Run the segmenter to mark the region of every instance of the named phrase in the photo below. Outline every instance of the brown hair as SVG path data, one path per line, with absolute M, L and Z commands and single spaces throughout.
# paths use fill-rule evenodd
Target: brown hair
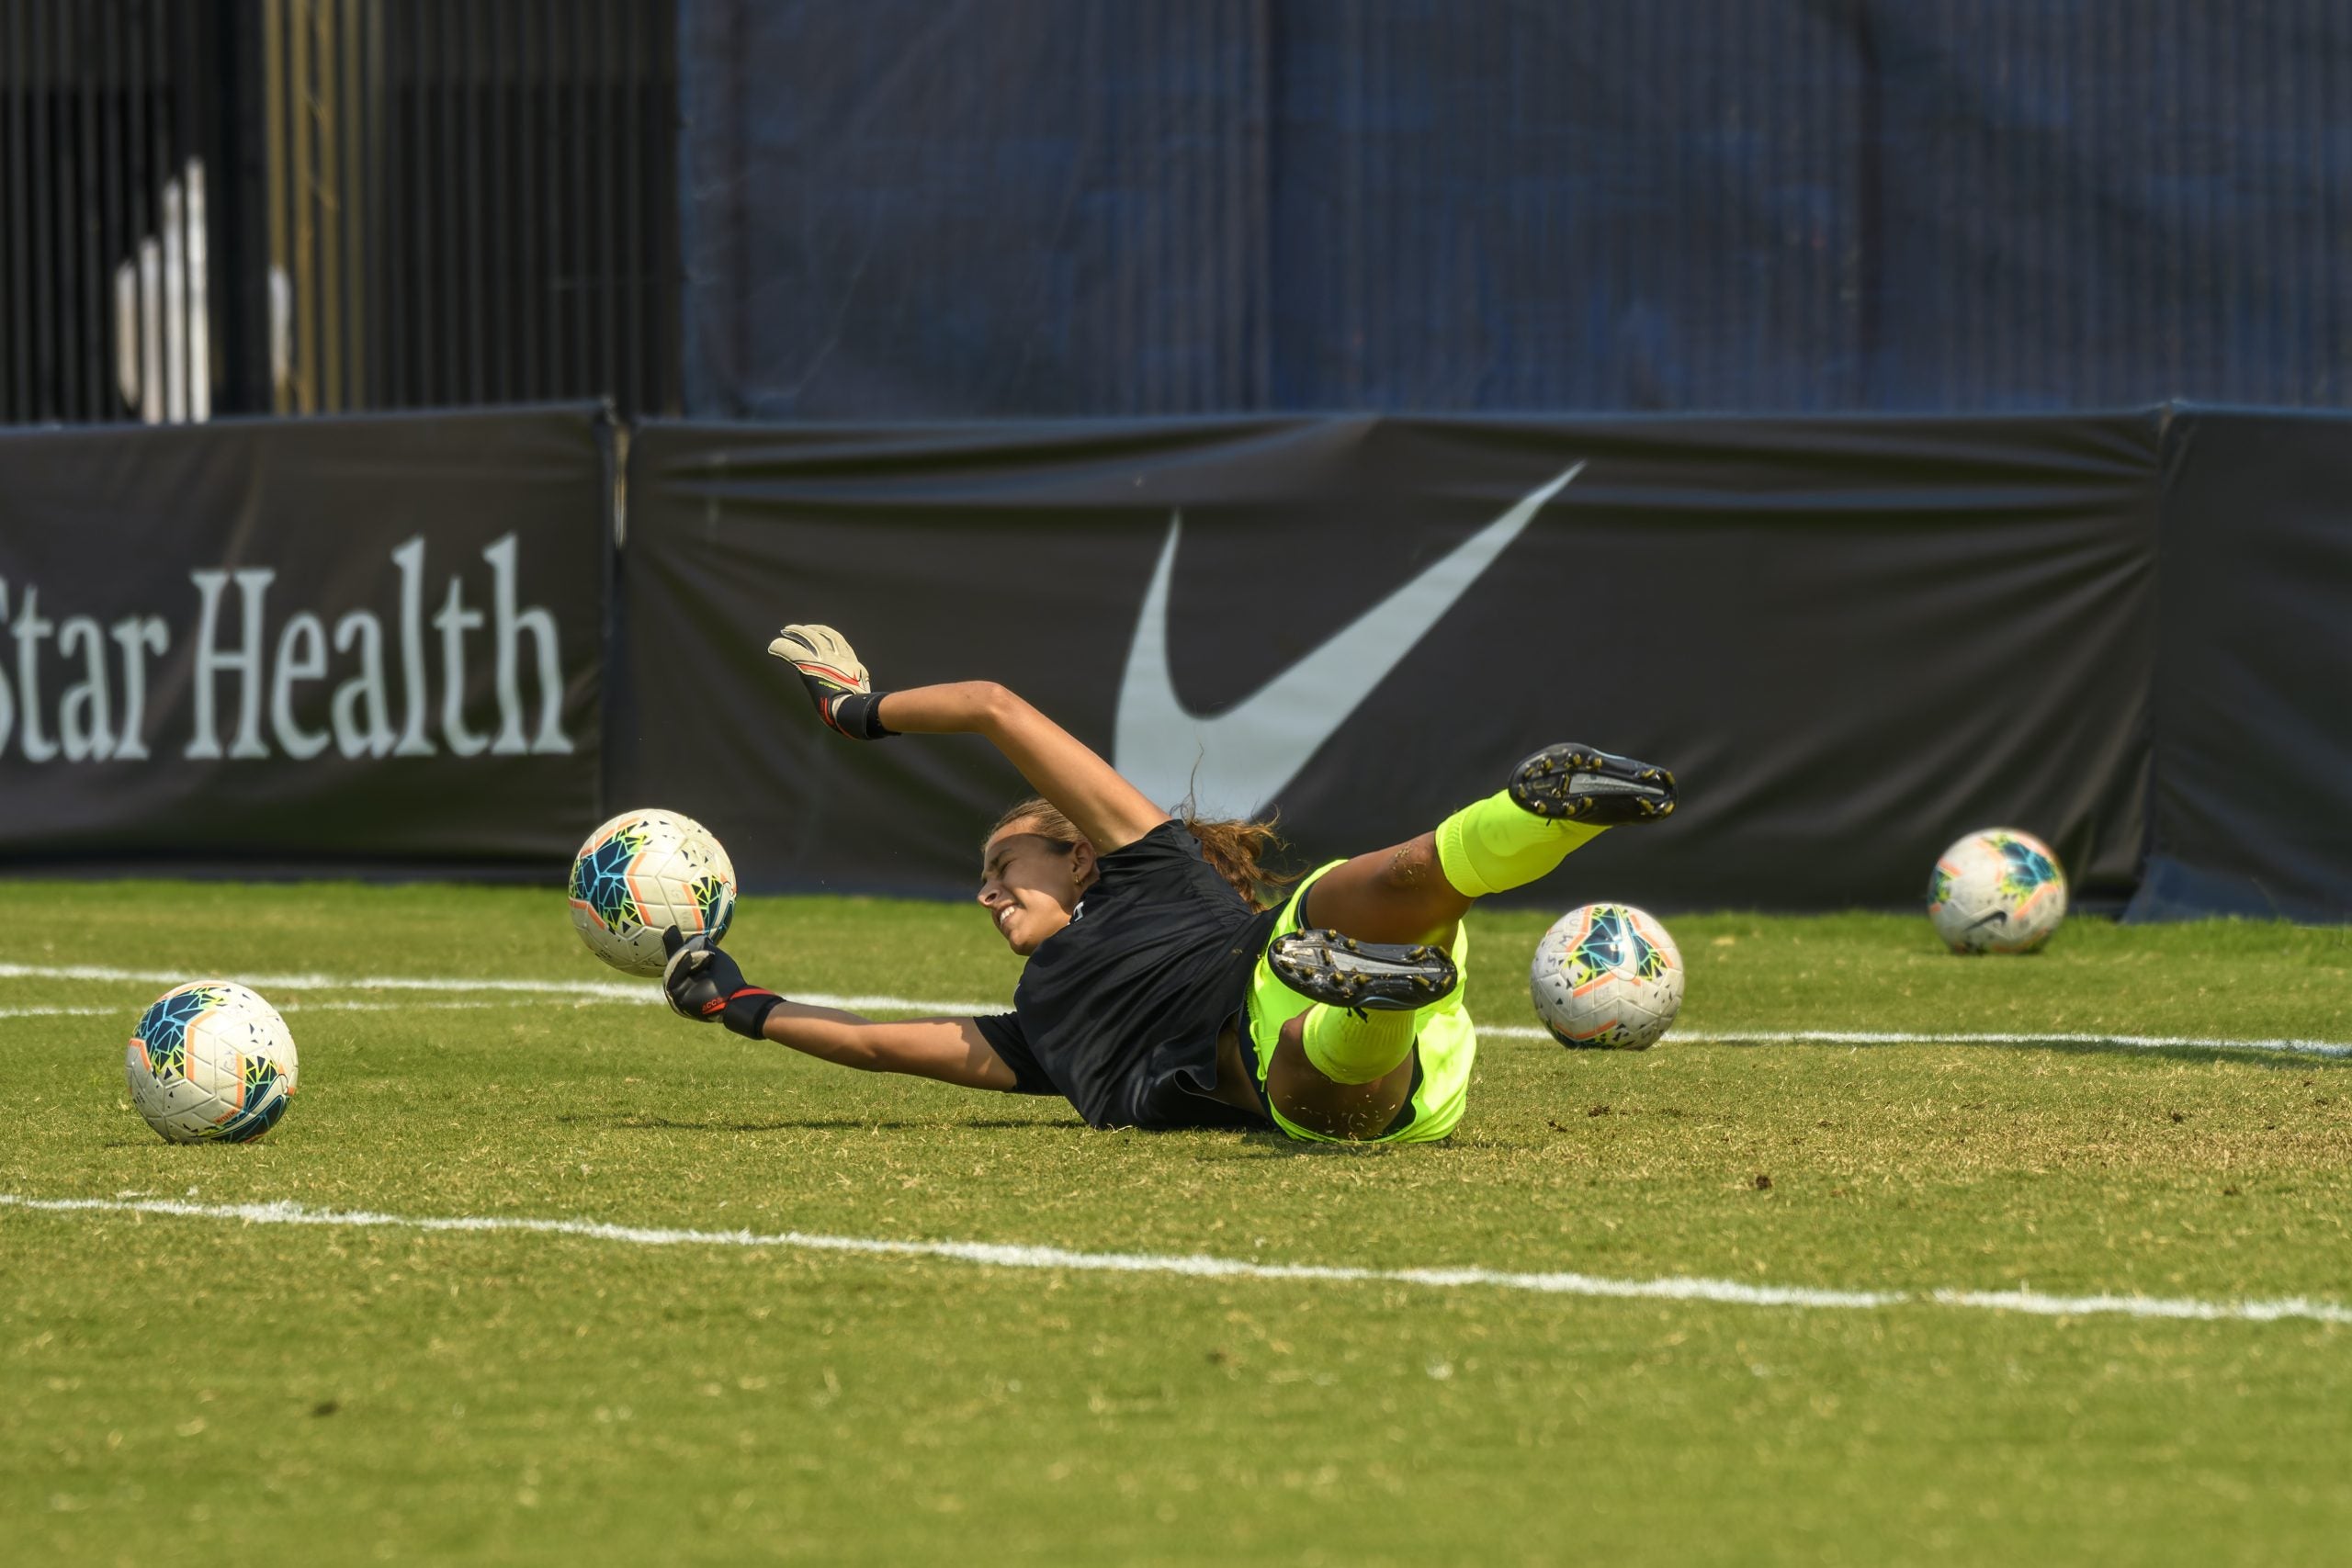
M 1263 858 L 1288 849 L 1271 820 L 1204 819 L 1195 816 L 1188 803 L 1179 810 L 1179 818 L 1199 843 L 1208 864 L 1254 908 L 1272 908 L 1282 889 L 1297 879 L 1297 874 L 1281 874 L 1266 869 Z M 1085 837 L 1062 811 L 1042 797 L 1032 796 L 1009 807 L 990 829 L 988 839 L 1019 823 L 1033 823 L 1034 830 L 1060 846 L 1075 844 Z

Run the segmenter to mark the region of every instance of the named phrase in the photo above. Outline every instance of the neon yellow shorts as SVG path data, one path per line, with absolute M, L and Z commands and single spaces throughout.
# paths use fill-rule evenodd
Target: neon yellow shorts
M 1401 1123 L 1373 1142 L 1437 1141 L 1450 1135 L 1464 1115 L 1476 1052 L 1475 1029 L 1463 1003 L 1466 987 L 1468 943 L 1464 921 L 1449 951 L 1464 980 L 1444 1000 L 1417 1011 L 1419 1077 Z M 1295 1125 L 1266 1100 L 1266 1078 L 1283 1025 L 1316 1004 L 1283 984 L 1261 954 L 1256 966 L 1246 1008 L 1259 1095 L 1276 1124 L 1291 1138 L 1317 1142 L 1347 1142 Z M 1340 862 L 1334 861 L 1307 876 L 1287 901 L 1268 941 L 1302 928 L 1305 895 L 1314 883 Z

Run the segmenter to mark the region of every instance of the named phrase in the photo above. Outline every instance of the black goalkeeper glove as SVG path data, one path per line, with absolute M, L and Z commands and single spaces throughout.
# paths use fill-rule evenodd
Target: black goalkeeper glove
M 820 625 L 786 626 L 769 646 L 771 654 L 791 664 L 814 702 L 821 720 L 837 732 L 855 739 L 878 739 L 897 734 L 881 724 L 878 705 L 886 694 L 872 692 L 868 672 L 844 637 L 832 628 Z
M 663 943 L 670 956 L 662 979 L 670 1007 L 683 1017 L 700 1021 L 721 1021 L 731 1031 L 751 1039 L 763 1039 L 764 1020 L 785 998 L 775 992 L 748 985 L 736 961 L 712 943 L 705 932 L 685 938 L 674 925 L 664 931 Z

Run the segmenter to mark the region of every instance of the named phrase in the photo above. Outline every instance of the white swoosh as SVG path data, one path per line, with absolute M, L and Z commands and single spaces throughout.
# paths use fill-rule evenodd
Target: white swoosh
M 1114 766 L 1149 798 L 1172 807 L 1189 795 L 1203 815 L 1250 815 L 1276 796 L 1537 513 L 1586 465 L 1580 461 L 1529 495 L 1244 701 L 1215 717 L 1191 712 L 1174 691 L 1168 656 L 1167 604 L 1182 526 L 1181 513 L 1175 513 L 1143 607 L 1123 680 L 1114 723 Z

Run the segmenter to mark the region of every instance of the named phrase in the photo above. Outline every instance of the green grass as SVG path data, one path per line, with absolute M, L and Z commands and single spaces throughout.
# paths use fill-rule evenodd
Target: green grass
M 2352 1327 L 2028 1315 L 1928 1304 L 1840 1312 L 1427 1288 L 996 1269 L 942 1260 L 0 1209 L 0 1510 L 14 1561 L 1083 1562 L 2013 1562 L 2266 1563 L 2340 1560 L 2352 1533 Z M 119 1048 L 159 982 L 0 978 L 0 1008 L 106 1006 L 107 1016 L 0 1017 L 19 1111 L 0 1147 L 0 1191 L 47 1198 L 138 1194 L 421 1213 L 584 1217 L 645 1225 L 1008 1242 L 1387 1268 L 1450 1265 L 1925 1292 L 1950 1288 L 2352 1302 L 2352 1063 L 2188 1048 L 1711 1044 L 1708 1032 L 1802 1028 L 2352 1039 L 2352 942 L 2344 932 L 2237 923 L 2132 930 L 2077 920 L 2041 956 L 1970 962 L 1940 953 L 1920 919 L 1717 916 L 1672 922 L 1692 974 L 1680 1039 L 1645 1055 L 1572 1055 L 1532 1040 L 1489 1040 L 1463 1131 L 1444 1146 L 1329 1151 L 1256 1135 L 1091 1132 L 1064 1105 L 832 1070 L 631 1004 L 333 1010 L 321 1003 L 450 998 L 275 986 L 302 1047 L 302 1093 L 277 1132 L 247 1147 L 165 1146 L 126 1107 Z M 10 883 L 56 938 L 0 949 L 12 964 L 92 963 L 182 976 L 286 973 L 603 979 L 545 892 L 418 887 Z M 972 910 L 858 900 L 750 900 L 731 944 L 755 979 L 786 989 L 1004 998 L 1017 967 Z M 1528 1023 L 1522 976 L 1539 918 L 1477 919 L 1471 1009 L 1488 1022 Z

